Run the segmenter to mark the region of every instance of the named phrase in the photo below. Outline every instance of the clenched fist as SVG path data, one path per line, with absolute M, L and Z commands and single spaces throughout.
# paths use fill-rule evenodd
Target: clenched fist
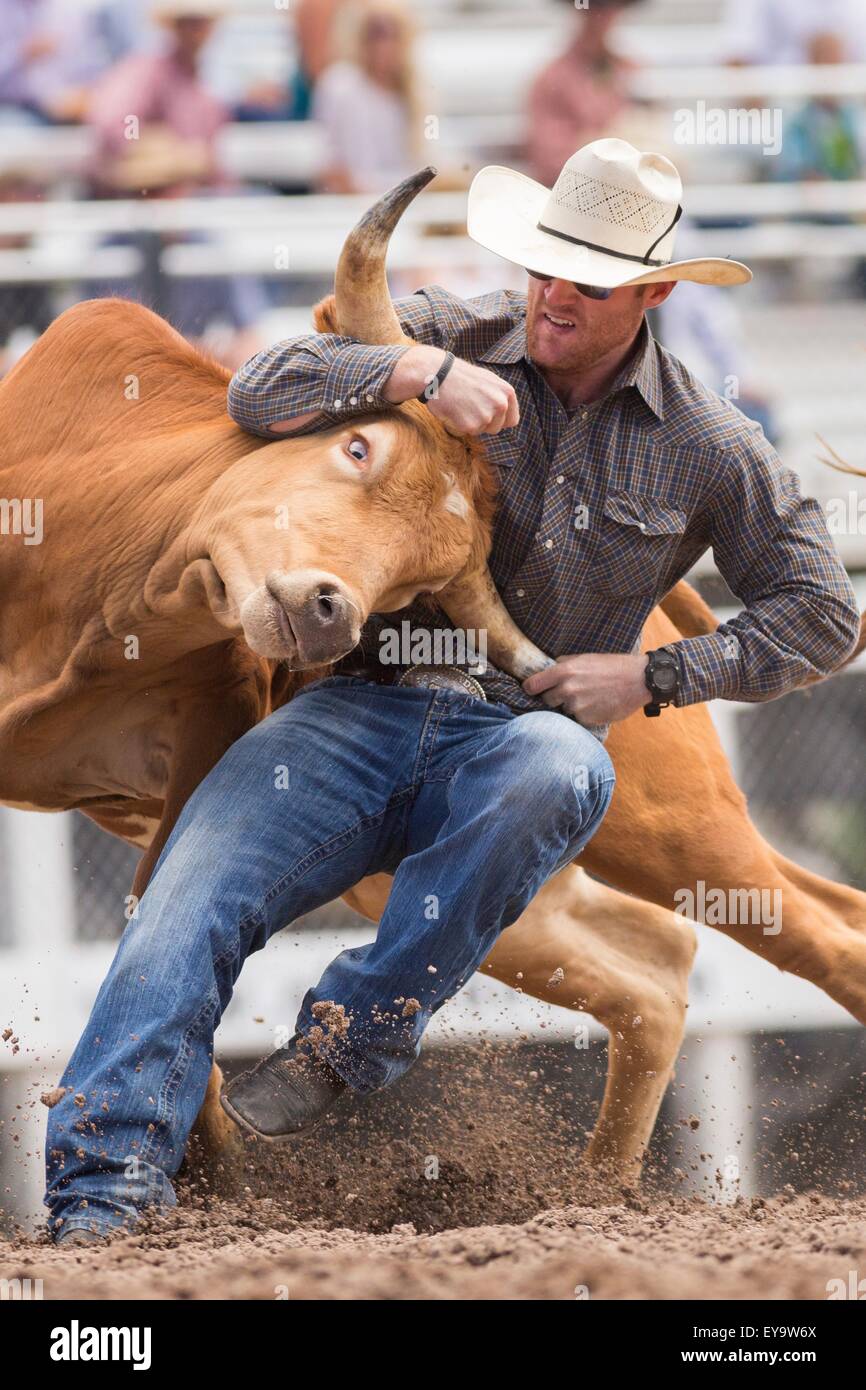
M 445 380 L 428 402 L 431 413 L 455 433 L 474 435 L 485 433 L 494 434 L 519 422 L 519 409 L 516 395 L 512 387 L 492 371 L 457 358 Z M 398 360 L 385 387 L 384 396 L 390 403 L 397 404 L 421 395 L 442 366 L 445 354 L 442 349 L 418 345 L 412 347 Z

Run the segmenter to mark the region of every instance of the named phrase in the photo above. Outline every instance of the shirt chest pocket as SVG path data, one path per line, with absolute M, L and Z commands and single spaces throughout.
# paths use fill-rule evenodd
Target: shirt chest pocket
M 654 594 L 664 571 L 683 538 L 687 522 L 685 512 L 655 497 L 632 492 L 616 491 L 608 494 L 603 503 L 601 521 L 595 544 L 588 556 L 584 582 L 587 589 L 610 595 L 626 597 Z

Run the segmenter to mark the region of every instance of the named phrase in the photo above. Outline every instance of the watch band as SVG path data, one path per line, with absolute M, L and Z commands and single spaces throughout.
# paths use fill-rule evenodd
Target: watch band
M 650 701 L 642 707 L 646 717 L 658 717 L 662 709 L 668 707 L 673 701 L 680 688 L 680 671 L 678 658 L 675 653 L 666 648 L 661 648 L 648 653 L 644 676 L 645 684 L 651 697 Z M 656 679 L 656 673 L 660 668 L 673 673 L 674 679 L 671 686 L 660 685 Z
M 420 402 L 427 404 L 438 395 L 439 390 L 455 362 L 455 356 L 451 351 L 446 351 L 441 365 L 437 372 L 426 385 L 422 393 L 417 398 Z

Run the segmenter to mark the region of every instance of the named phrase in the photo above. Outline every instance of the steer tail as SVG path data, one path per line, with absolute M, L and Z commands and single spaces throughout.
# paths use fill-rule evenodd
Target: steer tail
M 663 600 L 660 606 L 665 614 L 685 637 L 693 637 L 707 635 L 715 631 L 720 621 L 694 588 L 684 581 L 679 581 Z
M 819 435 L 818 440 L 829 456 L 818 457 L 818 461 L 838 472 L 862 478 L 866 476 L 866 470 L 855 467 L 849 464 Z

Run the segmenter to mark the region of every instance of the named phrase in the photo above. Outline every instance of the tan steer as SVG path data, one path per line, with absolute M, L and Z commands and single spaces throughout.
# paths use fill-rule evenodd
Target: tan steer
M 608 1077 L 599 1119 L 586 1156 L 621 1182 L 636 1180 L 683 1035 L 688 997 L 688 978 L 696 946 L 695 933 L 687 918 L 673 911 L 678 892 L 703 882 L 726 893 L 758 889 L 781 893 L 782 930 L 765 935 L 759 923 L 724 924 L 717 928 L 780 968 L 813 982 L 866 1024 L 866 894 L 808 872 L 779 855 L 753 826 L 706 705 L 666 710 L 660 719 L 649 721 L 639 712 L 612 727 L 607 745 L 617 772 L 617 787 L 606 818 L 576 865 L 566 868 L 545 885 L 519 920 L 503 933 L 481 970 L 534 997 L 589 1013 L 609 1030 Z M 718 622 L 694 590 L 681 582 L 652 615 L 643 633 L 644 650 L 716 628 Z M 384 908 L 391 879 L 381 874 L 363 881 L 347 898 L 356 909 L 375 920 Z M 591 879 L 595 873 L 621 892 Z
M 486 565 L 493 497 L 491 477 L 478 446 L 451 436 L 416 402 L 311 436 L 269 442 L 245 436 L 225 415 L 226 373 L 191 348 L 161 320 L 134 304 L 102 301 L 78 306 L 61 317 L 0 386 L 1 494 L 44 509 L 41 545 L 11 534 L 0 540 L 0 801 L 45 811 L 80 807 L 101 825 L 146 850 L 133 890 L 140 893 L 181 806 L 229 744 L 293 693 L 297 670 L 315 668 L 349 650 L 370 611 L 391 611 L 430 589 L 457 626 L 487 629 L 490 658 L 520 677 L 545 659 L 514 627 L 492 587 Z M 610 743 L 619 783 L 609 816 L 581 862 L 617 887 L 654 901 L 627 898 L 567 868 L 501 938 L 485 968 L 530 993 L 594 1013 L 612 1032 L 608 1090 L 592 1153 L 626 1179 L 637 1171 L 681 1035 L 693 941 L 690 927 L 670 911 L 674 890 L 700 879 L 721 886 L 783 888 L 786 927 L 777 938 L 729 928 L 744 944 L 819 984 L 866 1022 L 866 896 L 807 874 L 777 857 L 752 826 L 704 707 L 692 707 L 650 723 L 638 715 L 613 728 Z M 427 179 L 423 175 L 380 202 L 348 240 L 338 270 L 335 301 L 318 320 L 371 343 L 396 341 L 400 331 L 383 276 L 386 240 L 402 209 Z M 664 604 L 686 633 L 714 620 L 685 585 Z M 206 1133 L 221 1143 L 229 1123 L 216 1104 L 220 1074 L 215 1070 L 203 1111 Z M 369 879 L 350 896 L 369 916 L 378 916 L 388 883 Z M 646 630 L 648 646 L 674 640 L 680 631 L 658 610 Z M 548 982 L 558 969 L 565 977 L 554 997 Z
M 0 802 L 39 811 L 77 808 L 147 850 L 134 889 L 141 892 L 182 804 L 224 750 L 286 694 L 295 673 L 322 667 L 355 647 L 369 612 L 398 610 L 423 592 L 434 592 L 456 625 L 486 630 L 491 660 L 521 676 L 548 662 L 516 629 L 495 591 L 486 566 L 494 492 L 491 470 L 478 443 L 451 436 L 418 401 L 303 438 L 268 441 L 247 435 L 226 416 L 227 372 L 195 351 L 159 317 L 130 302 L 103 300 L 82 303 L 61 316 L 0 385 L 1 492 L 11 521 L 0 538 Z M 337 313 L 345 324 L 364 318 L 370 285 L 384 279 L 384 249 L 403 207 L 430 178 L 425 172 L 379 202 L 346 242 L 337 276 Z M 38 514 L 40 534 L 23 523 Z

